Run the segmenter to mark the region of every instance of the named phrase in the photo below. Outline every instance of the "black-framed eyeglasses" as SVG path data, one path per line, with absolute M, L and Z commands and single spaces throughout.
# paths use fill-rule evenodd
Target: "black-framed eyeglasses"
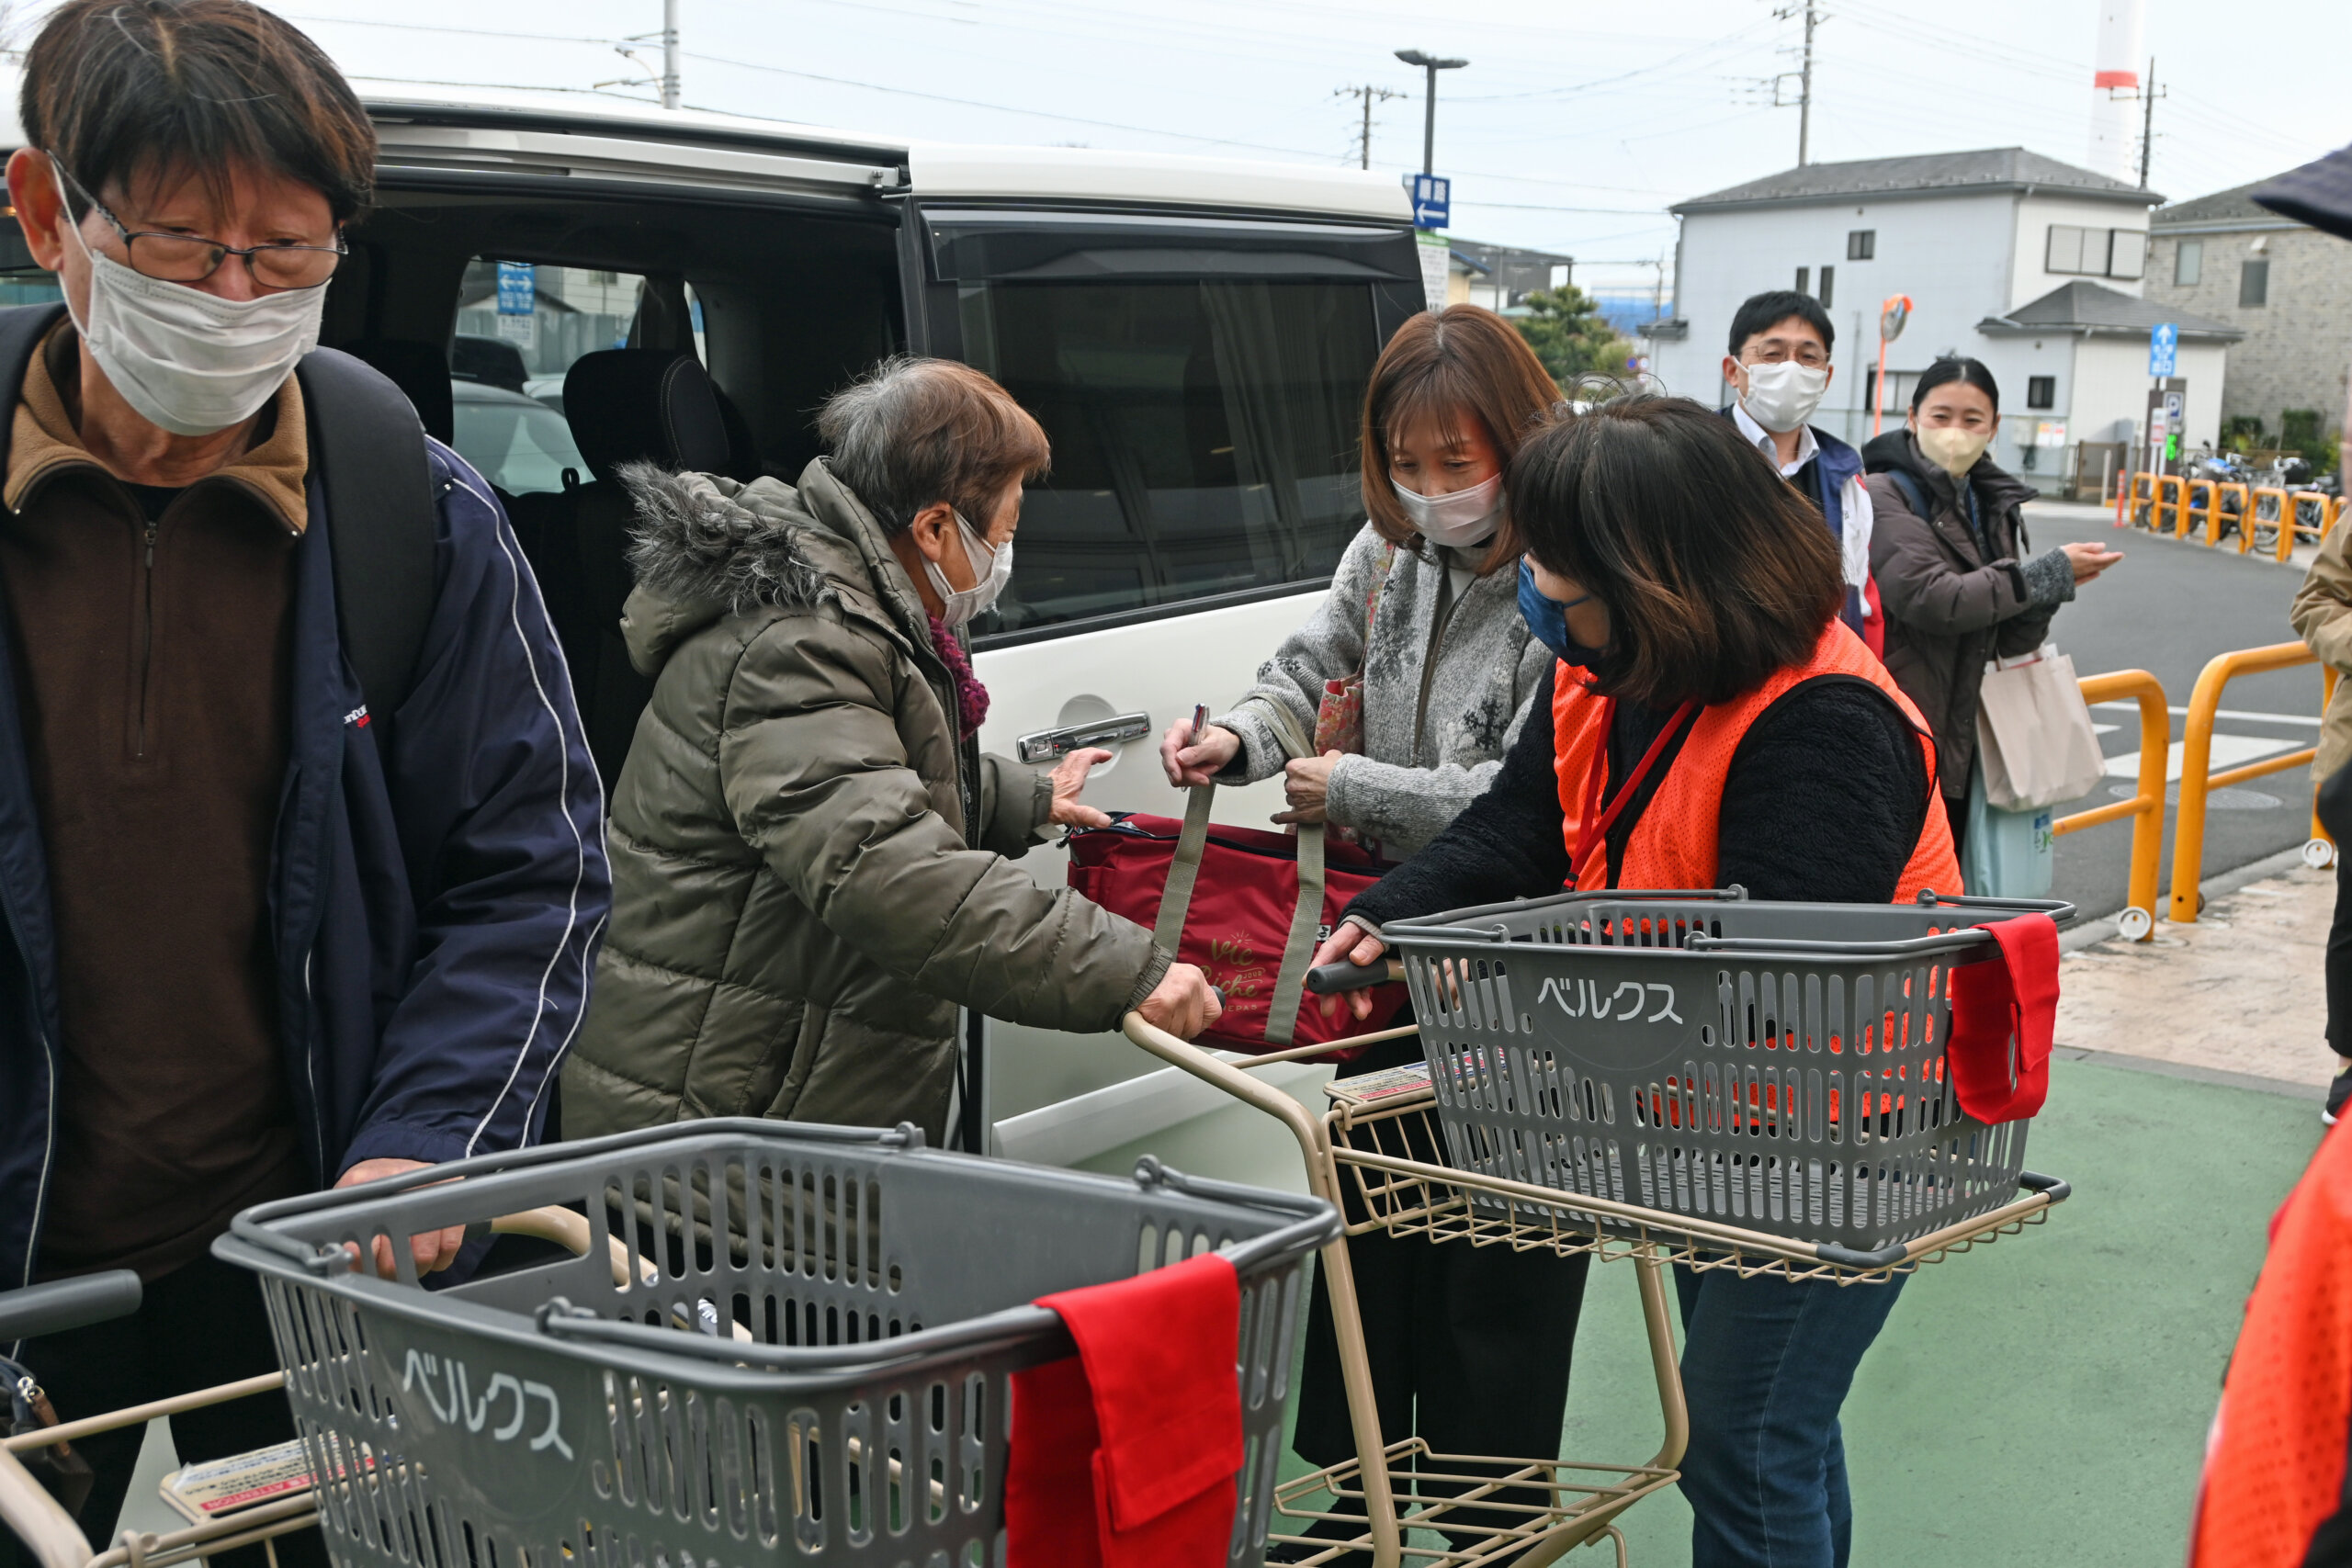
M 339 230 L 333 246 L 270 244 L 241 248 L 202 237 L 175 233 L 130 230 L 51 155 L 51 164 L 91 209 L 116 229 L 133 269 L 149 277 L 182 284 L 197 284 L 211 276 L 230 255 L 243 258 L 257 285 L 276 290 L 313 288 L 328 283 L 347 251 Z

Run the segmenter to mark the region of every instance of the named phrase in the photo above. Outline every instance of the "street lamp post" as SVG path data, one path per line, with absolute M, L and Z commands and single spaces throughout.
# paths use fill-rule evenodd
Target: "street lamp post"
M 1465 59 L 1435 57 L 1419 50 L 1397 50 L 1394 56 L 1407 64 L 1423 68 L 1427 73 L 1425 101 L 1424 175 L 1433 175 L 1434 118 L 1437 73 L 1442 70 L 1463 68 L 1470 62 Z

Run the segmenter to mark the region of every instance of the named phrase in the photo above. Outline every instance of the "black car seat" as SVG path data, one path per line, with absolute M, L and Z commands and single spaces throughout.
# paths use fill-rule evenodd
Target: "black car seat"
M 410 399 L 427 434 L 445 445 L 454 444 L 454 409 L 449 360 L 442 349 L 431 344 L 412 340 L 375 338 L 356 341 L 345 345 L 345 350 L 383 374 Z
M 725 472 L 729 465 L 729 439 L 714 385 L 692 353 L 626 348 L 590 353 L 572 364 L 564 380 L 564 406 L 573 439 L 591 472 L 583 483 L 568 483 L 563 495 L 548 497 L 542 515 L 534 519 L 545 564 L 534 561 L 569 663 L 592 754 L 609 794 L 616 782 L 653 683 L 632 668 L 620 632 L 621 614 L 634 581 L 626 556 L 636 511 L 616 475 L 618 467 L 641 459 L 676 469 Z

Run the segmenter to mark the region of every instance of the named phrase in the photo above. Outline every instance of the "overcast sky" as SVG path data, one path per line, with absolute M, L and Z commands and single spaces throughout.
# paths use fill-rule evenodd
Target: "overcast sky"
M 1419 165 L 1423 74 L 1391 57 L 1400 46 L 1469 58 L 1471 66 L 1441 76 L 1436 168 L 1453 178 L 1456 235 L 1571 253 L 1587 285 L 1645 288 L 1674 234 L 1668 202 L 1769 174 L 1795 163 L 1797 110 L 1771 107 L 1765 78 L 1795 69 L 1801 25 L 1769 0 L 1653 0 L 1617 5 L 1492 0 L 1476 8 L 1362 0 L 683 0 L 684 97 L 689 106 L 887 134 L 989 142 L 1065 143 L 1310 162 L 1354 162 L 1361 107 L 1339 90 L 1365 84 L 1405 95 L 1375 104 L 1372 166 L 1398 173 Z M 2072 163 L 2086 160 L 2095 25 L 2094 0 L 1826 0 L 1817 35 L 1812 156 L 1822 161 L 2018 144 Z M 2258 179 L 2352 141 L 2352 6 L 2342 0 L 2148 0 L 2147 38 L 2160 87 L 2152 185 L 2177 199 Z M 353 75 L 584 90 L 643 73 L 613 51 L 617 39 L 661 28 L 661 0 L 295 0 L 277 7 L 315 36 Z

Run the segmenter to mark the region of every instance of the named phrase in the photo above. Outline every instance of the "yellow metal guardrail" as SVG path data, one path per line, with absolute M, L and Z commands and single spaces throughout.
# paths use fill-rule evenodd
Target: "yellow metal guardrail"
M 2169 750 L 2170 719 L 2165 692 L 2156 678 L 2145 671 L 2132 670 L 2084 677 L 2078 682 L 2086 704 L 2136 699 L 2140 712 L 2142 735 L 2137 788 L 2134 796 L 2057 818 L 2051 826 L 2053 836 L 2062 836 L 2131 816 L 2133 825 L 2126 908 L 2119 918 L 2118 931 L 2130 941 L 2151 941 L 2157 897 Z
M 2216 773 L 2210 772 L 2212 729 L 2222 692 L 2230 681 L 2241 676 L 2316 663 L 2307 645 L 2297 641 L 2217 655 L 2200 672 L 2190 699 L 2186 718 L 2183 763 L 2169 899 L 2169 918 L 2177 924 L 2196 921 L 2209 791 L 2311 763 L 2316 748 L 2305 748 Z M 2291 519 L 2282 520 L 2281 536 L 2291 533 Z
M 2290 561 L 2297 543 L 2323 541 L 2352 506 L 2352 497 L 2331 497 L 2322 491 L 2199 479 L 2134 471 L 2118 487 L 2115 524 L 2187 540 L 2193 527 L 2201 526 L 2203 544 L 2217 548 L 2224 521 L 2235 519 L 2239 555 L 2250 554 L 2257 524 L 2274 525 L 2273 555 L 2281 563 Z

